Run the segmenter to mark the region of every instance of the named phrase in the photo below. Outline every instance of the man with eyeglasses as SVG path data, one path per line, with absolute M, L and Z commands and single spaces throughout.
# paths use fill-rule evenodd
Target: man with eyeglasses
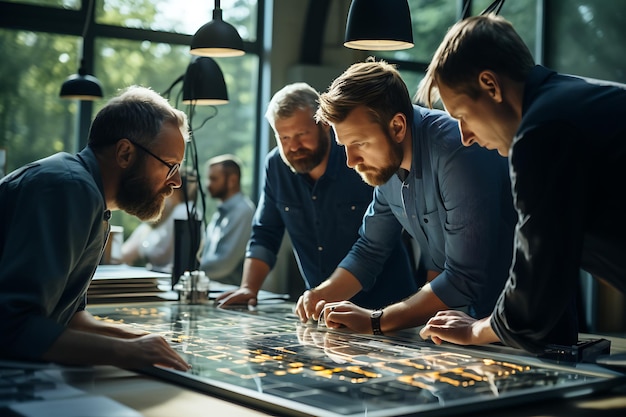
M 95 365 L 106 364 L 135 369 L 157 364 L 185 371 L 190 367 L 159 335 L 147 334 L 128 327 L 98 321 L 86 311 L 86 292 L 103 252 L 110 228 L 109 222 L 112 210 L 123 210 L 143 220 L 159 219 L 165 200 L 181 183 L 179 168 L 185 152 L 185 142 L 188 136 L 186 114 L 172 107 L 166 100 L 150 89 L 132 86 L 108 102 L 97 115 L 92 124 L 87 147 L 77 154 L 60 153 L 25 165 L 0 180 L 0 326 L 3 342 L 0 346 L 0 358 L 33 361 L 46 361 L 72 365 Z

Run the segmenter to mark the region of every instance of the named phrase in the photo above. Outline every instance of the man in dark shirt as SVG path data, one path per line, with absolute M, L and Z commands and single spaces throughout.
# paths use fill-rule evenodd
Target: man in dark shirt
M 436 52 L 418 94 L 419 101 L 431 104 L 437 92 L 451 116 L 458 120 L 464 145 L 469 146 L 476 143 L 509 158 L 514 199 L 518 215 L 515 240 L 515 254 L 507 283 L 492 314 L 485 319 L 475 320 L 457 312 L 444 311 L 431 318 L 420 334 L 439 343 L 443 340 L 461 344 L 481 344 L 499 341 L 530 351 L 540 351 L 549 342 L 567 345 L 577 342 L 577 334 L 566 329 L 573 327 L 561 319 L 578 286 L 579 270 L 583 269 L 624 291 L 626 287 L 626 228 L 621 191 L 626 183 L 626 86 L 608 82 L 564 75 L 534 64 L 532 55 L 510 23 L 494 14 L 465 19 L 451 28 Z M 546 340 L 560 332 L 559 340 Z M 566 331 L 560 330 L 565 323 Z
M 358 238 L 363 216 L 372 199 L 373 188 L 362 181 L 358 174 L 347 166 L 345 153 L 335 142 L 328 125 L 314 121 L 319 95 L 313 88 L 303 82 L 287 85 L 276 93 L 268 105 L 266 116 L 275 133 L 278 146 L 267 155 L 265 162 L 266 173 L 264 186 L 253 222 L 252 234 L 248 244 L 241 287 L 237 291 L 224 294 L 218 299 L 222 304 L 241 303 L 256 304 L 258 291 L 275 262 L 285 231 L 289 234 L 293 248 L 306 288 L 312 288 L 323 282 L 334 270 Z M 385 250 L 393 251 L 387 260 L 375 266 L 368 272 L 380 278 L 363 285 L 363 289 L 351 295 L 355 301 L 371 308 L 377 308 L 402 299 L 417 290 L 404 244 L 398 234 Z
M 0 358 L 36 361 L 40 360 L 75 365 L 95 365 L 106 364 L 137 369 L 156 364 L 187 371 L 188 365 L 160 336 L 97 320 L 86 311 L 86 291 L 103 252 L 110 228 L 111 210 L 123 210 L 143 220 L 159 219 L 166 197 L 182 184 L 179 169 L 185 150 L 185 139 L 188 135 L 186 116 L 149 88 L 131 87 L 103 107 L 93 122 L 87 147 L 77 154 L 59 153 L 31 163 L 4 177 L 0 182 L 0 318 Z

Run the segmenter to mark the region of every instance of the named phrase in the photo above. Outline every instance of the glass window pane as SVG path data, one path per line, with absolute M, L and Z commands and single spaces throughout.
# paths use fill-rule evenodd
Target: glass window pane
M 407 86 L 411 99 L 416 92 L 419 84 L 424 76 L 424 72 L 419 72 L 407 70 L 403 70 L 399 66 L 399 71 L 403 80 Z
M 537 61 L 537 48 L 536 44 L 537 40 L 537 0 L 510 0 L 504 2 L 499 14 L 511 22 L 520 36 L 533 54 Z M 488 7 L 494 0 L 473 0 L 472 5 L 472 15 L 478 15 Z
M 547 26 L 551 32 L 547 35 L 546 60 L 546 65 L 563 72 L 626 83 L 626 55 L 623 48 L 626 42 L 626 0 L 614 0 L 609 2 L 601 0 L 571 1 L 556 0 L 550 2 L 550 13 L 546 14 Z
M 97 0 L 102 6 L 96 8 L 96 19 L 98 23 L 134 28 L 173 32 L 192 35 L 203 25 L 212 20 L 214 1 L 201 0 Z M 256 41 L 257 0 L 221 0 L 220 5 L 223 20 L 236 28 L 243 40 Z
M 99 101 L 94 111 L 98 111 L 118 90 L 134 84 L 150 87 L 169 98 L 171 103 L 188 114 L 193 131 L 203 190 L 206 192 L 206 179 L 202 170 L 205 162 L 211 157 L 225 153 L 236 154 L 244 163 L 242 175 L 242 190 L 247 195 L 252 196 L 256 118 L 257 80 L 259 60 L 257 55 L 249 54 L 239 57 L 215 59 L 223 73 L 229 98 L 229 103 L 221 106 L 197 106 L 193 108 L 182 103 L 182 82 L 174 85 L 169 94 L 165 94 L 179 76 L 184 74 L 191 58 L 188 47 L 143 41 L 144 42 L 104 38 L 96 40 L 96 49 L 99 53 L 96 61 L 95 72 L 105 88 L 105 100 Z M 136 219 L 120 212 L 115 215 L 115 224 L 121 224 L 128 230 L 133 230 Z M 207 213 L 214 212 L 216 200 L 206 197 Z M 188 153 L 186 163 L 193 167 L 193 153 Z M 123 68 L 123 71 L 112 71 L 113 68 Z
M 24 164 L 60 151 L 74 152 L 76 146 L 75 139 L 77 124 L 76 116 L 78 108 L 78 101 L 61 99 L 59 93 L 63 80 L 78 71 L 80 38 L 28 31 L 0 30 L 0 50 L 12 59 L 5 59 L 0 67 L 0 139 L 0 148 L 6 148 L 7 152 L 6 171 L 11 171 Z
M 409 4 L 411 16 L 413 32 L 414 47 L 409 49 L 394 51 L 376 51 L 375 55 L 382 58 L 408 61 L 429 62 L 435 50 L 443 38 L 447 30 L 457 20 L 457 5 L 455 1 L 445 0 L 411 0 Z
M 56 7 L 66 9 L 70 9 L 79 10 L 81 7 L 81 0 L 3 0 L 12 3 L 17 3 L 30 4 L 49 7 Z

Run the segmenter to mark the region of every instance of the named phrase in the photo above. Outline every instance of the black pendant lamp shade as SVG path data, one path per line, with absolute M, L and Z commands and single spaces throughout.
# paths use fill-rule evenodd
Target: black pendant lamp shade
M 66 99 L 75 99 L 87 101 L 93 101 L 103 97 L 103 93 L 102 86 L 99 80 L 95 77 L 86 73 L 82 64 L 78 71 L 78 74 L 74 74 L 68 77 L 61 86 L 60 97 Z
M 346 27 L 344 46 L 354 49 L 365 50 L 399 50 L 414 47 L 410 11 L 407 0 L 352 0 L 349 10 Z
M 223 21 L 222 16 L 222 10 L 220 7 L 219 0 L 215 0 L 215 7 L 213 11 L 213 20 L 200 27 L 192 39 L 190 52 L 192 55 L 218 57 L 228 57 L 244 55 L 243 41 L 235 28 L 228 23 Z
M 183 81 L 183 103 L 195 105 L 219 105 L 228 103 L 228 96 L 223 74 L 217 63 L 210 57 L 199 56 L 193 57 L 187 68 Z

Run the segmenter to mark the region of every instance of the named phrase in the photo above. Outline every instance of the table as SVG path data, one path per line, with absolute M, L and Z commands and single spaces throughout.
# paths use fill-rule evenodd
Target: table
M 252 402 L 234 400 L 231 396 L 212 391 L 208 393 L 191 386 L 183 386 L 173 383 L 168 379 L 157 378 L 153 375 L 138 373 L 106 366 L 81 368 L 63 368 L 63 378 L 67 383 L 91 395 L 105 396 L 147 417 L 180 415 L 185 416 L 225 415 L 230 416 L 291 415 L 317 415 L 286 411 L 283 407 L 277 410 Z M 500 416 L 504 413 L 508 416 L 595 416 L 622 416 L 626 407 L 626 385 L 622 384 L 606 392 L 599 392 L 589 396 L 564 399 L 547 399 L 540 401 L 529 401 L 509 407 L 505 404 L 495 409 L 471 412 L 471 409 L 457 411 L 469 411 L 464 415 Z M 107 313 L 107 317 L 114 319 L 136 316 L 136 310 L 130 314 L 126 309 L 137 309 L 143 311 L 146 317 L 153 317 L 145 322 L 153 326 L 164 325 L 166 329 L 171 327 L 172 319 L 161 313 L 167 312 L 186 317 L 186 323 L 190 323 L 189 312 L 202 311 L 201 317 L 213 314 L 208 306 L 191 307 L 172 302 L 160 302 L 118 306 L 93 306 L 88 309 L 96 316 L 101 313 Z M 270 303 L 269 307 L 259 306 L 259 314 L 269 314 L 261 318 L 270 324 L 271 314 L 265 311 L 279 311 L 283 307 Z M 610 338 L 612 343 L 612 353 L 626 352 L 626 339 Z M 384 343 L 374 335 L 358 339 L 359 343 Z M 416 334 L 416 330 L 410 330 L 394 336 L 402 340 Z M 256 332 L 249 337 L 264 337 L 264 330 L 257 325 Z M 336 359 L 337 372 L 332 375 L 341 375 L 341 358 Z M 293 318 L 286 318 L 285 327 L 293 326 Z M 117 315 L 111 314 L 116 308 L 123 311 Z M 215 320 L 222 319 L 218 316 L 211 316 Z M 349 334 L 338 337 L 351 338 Z M 220 324 L 214 321 L 215 326 Z M 175 337 L 170 334 L 166 337 Z

